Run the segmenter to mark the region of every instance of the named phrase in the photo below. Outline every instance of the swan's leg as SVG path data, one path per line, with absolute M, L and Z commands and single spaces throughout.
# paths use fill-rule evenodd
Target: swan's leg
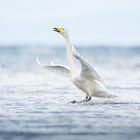
M 87 96 L 85 100 L 80 101 L 77 103 L 87 102 L 91 100 L 91 96 Z
M 81 101 L 76 101 L 74 100 L 70 102 L 72 103 L 80 103 L 87 102 L 91 100 L 91 96 L 86 96 L 86 99 L 85 99 Z
M 86 102 L 89 98 L 89 96 L 86 96 L 86 99 L 81 101 L 76 101 L 74 100 L 70 102 L 73 103 Z
M 86 100 L 87 100 L 89 96 L 86 96 Z
M 90 95 L 88 99 L 87 97 L 87 101 L 90 101 L 91 100 L 91 96 Z

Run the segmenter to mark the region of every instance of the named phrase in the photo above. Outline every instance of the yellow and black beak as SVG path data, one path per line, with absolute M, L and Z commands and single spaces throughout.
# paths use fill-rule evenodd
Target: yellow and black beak
M 63 28 L 53 28 L 53 31 L 59 32 L 65 29 Z

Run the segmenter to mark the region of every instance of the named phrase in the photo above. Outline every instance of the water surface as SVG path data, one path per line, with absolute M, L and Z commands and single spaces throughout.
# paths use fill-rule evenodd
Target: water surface
M 35 57 L 38 56 L 43 63 L 50 63 L 52 60 L 56 63 L 63 64 L 67 64 L 67 62 L 64 48 L 51 48 L 47 46 L 43 47 L 40 46 L 36 47 L 26 47 L 15 46 L 11 47 L 0 47 L 0 115 L 0 139 L 21 140 L 29 139 L 34 140 L 43 140 L 50 139 L 54 140 L 58 139 L 62 140 L 63 139 L 75 140 L 79 139 L 84 140 L 86 139 L 91 140 L 95 139 L 96 140 L 106 139 L 111 140 L 124 140 L 133 139 L 137 140 L 140 139 L 140 60 L 140 48 L 111 48 L 109 47 L 79 48 L 80 54 L 88 59 L 103 77 L 107 86 L 114 94 L 118 95 L 118 98 L 114 99 L 106 99 L 92 98 L 91 102 L 87 103 L 75 104 L 68 103 L 72 100 L 81 100 L 85 98 L 85 95 L 75 87 L 72 84 L 66 77 L 57 76 L 42 69 L 36 64 Z M 77 68 L 80 68 L 79 64 Z M 77 60 L 75 63 L 78 64 Z

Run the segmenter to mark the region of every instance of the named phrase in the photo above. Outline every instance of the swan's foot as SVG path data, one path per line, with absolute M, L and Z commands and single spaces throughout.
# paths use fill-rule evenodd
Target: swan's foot
M 89 101 L 91 100 L 91 96 L 86 96 L 86 100 Z
M 87 101 L 90 101 L 91 100 L 91 96 L 90 95 L 87 99 Z
M 91 96 L 86 96 L 86 99 L 81 101 L 76 101 L 74 100 L 70 102 L 72 103 L 82 103 L 87 102 L 91 100 Z
M 69 103 L 78 103 L 78 102 L 74 100 Z
M 91 100 L 91 96 L 86 96 L 86 99 L 78 102 L 79 103 L 87 102 Z

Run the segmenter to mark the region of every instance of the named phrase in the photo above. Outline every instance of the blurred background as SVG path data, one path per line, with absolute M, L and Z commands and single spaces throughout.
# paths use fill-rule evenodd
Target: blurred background
M 140 140 L 140 0 L 49 0 L 0 0 L 0 139 L 5 140 L 49 140 L 75 140 L 79 139 L 84 140 L 107 140 L 127 140 L 131 139 Z M 108 89 L 119 98 L 109 99 L 102 99 L 93 97 L 89 103 L 81 104 L 75 104 L 67 103 L 73 100 L 84 100 L 85 94 L 75 87 L 68 78 L 62 77 L 49 72 L 41 68 L 36 62 L 37 55 L 42 63 L 48 64 L 52 61 L 57 64 L 63 64 L 68 66 L 66 52 L 63 38 L 57 33 L 53 31 L 53 27 L 63 27 L 68 29 L 70 34 L 71 40 L 74 45 L 81 55 L 86 58 L 103 78 Z M 75 64 L 80 71 L 80 64 L 74 59 Z
M 8 0 L 0 0 L 0 45 L 9 45 L 14 44 L 18 45 L 31 44 L 46 44 L 57 45 L 62 43 L 62 39 L 59 38 L 52 30 L 53 27 L 64 27 L 68 29 L 70 33 L 73 44 L 86 45 L 92 45 L 115 46 L 138 46 L 140 43 L 139 35 L 140 37 L 140 7 L 139 9 L 140 1 L 138 0 L 119 0 L 115 1 L 109 0 L 83 0 L 85 1 L 77 0 L 73 0 L 69 1 L 61 0 L 58 1 L 54 0 Z

